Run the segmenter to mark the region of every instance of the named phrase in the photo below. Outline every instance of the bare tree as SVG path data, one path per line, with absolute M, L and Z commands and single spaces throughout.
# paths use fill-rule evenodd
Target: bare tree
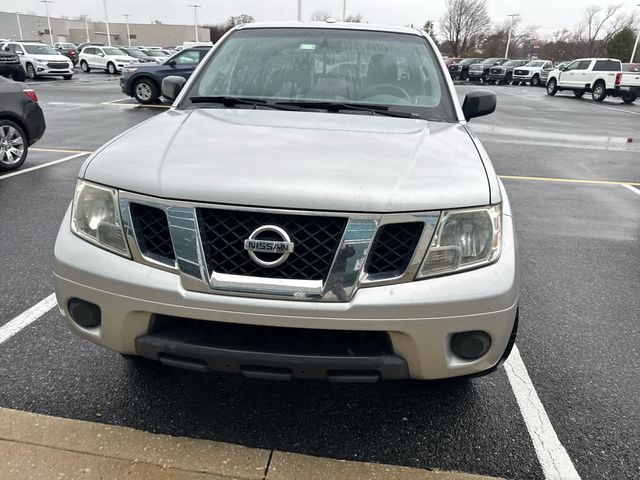
M 614 36 L 627 27 L 632 28 L 638 24 L 638 17 L 634 14 L 627 15 L 620 13 L 621 5 L 611 5 L 605 8 L 595 5 L 588 7 L 585 11 L 583 21 L 577 26 L 576 33 L 576 40 L 583 45 L 586 54 L 590 57 L 594 57 L 603 51 L 608 43 Z
M 322 10 L 317 10 L 312 13 L 310 17 L 310 20 L 315 21 L 325 21 L 330 18 L 332 18 L 332 16 L 331 12 L 326 11 Z
M 242 15 L 232 16 L 225 22 L 225 26 L 230 29 L 236 26 L 248 23 L 252 23 L 256 20 L 250 15 L 244 14 L 240 14 Z
M 345 22 L 358 23 L 363 23 L 363 15 L 361 14 L 351 14 L 346 17 Z
M 490 26 L 490 19 L 487 7 L 487 0 L 447 0 L 446 8 L 446 12 L 440 21 L 440 26 L 441 32 L 451 50 L 451 54 L 456 57 L 471 50 L 475 49 L 480 41 L 484 38 Z

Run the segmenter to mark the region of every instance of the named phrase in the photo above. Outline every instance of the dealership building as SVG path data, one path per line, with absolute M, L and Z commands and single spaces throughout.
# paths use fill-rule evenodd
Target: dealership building
M 158 46 L 173 46 L 180 45 L 186 41 L 195 41 L 195 30 L 193 25 L 176 25 L 157 23 L 129 23 L 131 45 Z M 17 40 L 21 38 L 27 40 L 40 40 L 46 43 L 51 43 L 48 20 L 46 16 L 19 14 L 12 12 L 0 12 L 0 39 Z M 77 44 L 88 41 L 99 43 L 108 44 L 106 23 L 80 19 L 67 19 L 50 17 L 53 42 L 69 42 Z M 112 45 L 129 45 L 126 23 L 109 23 L 109 32 Z M 210 31 L 206 28 L 198 28 L 198 41 L 210 41 Z

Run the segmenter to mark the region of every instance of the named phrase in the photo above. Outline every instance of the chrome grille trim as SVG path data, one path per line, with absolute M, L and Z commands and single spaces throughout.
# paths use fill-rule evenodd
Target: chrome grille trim
M 134 261 L 179 275 L 183 289 L 193 292 L 304 301 L 348 302 L 359 288 L 403 283 L 413 281 L 428 249 L 440 216 L 440 212 L 403 213 L 399 214 L 368 214 L 246 207 L 162 199 L 128 192 L 120 191 L 119 198 L 121 216 L 125 233 Z M 199 208 L 218 209 L 222 210 L 310 216 L 341 217 L 348 220 L 326 280 L 295 280 L 240 276 L 208 271 L 196 210 Z M 369 276 L 364 269 L 374 239 L 379 227 L 387 223 L 423 222 L 424 227 L 421 237 L 405 272 L 395 277 Z M 176 258 L 175 262 L 162 262 L 144 255 L 138 245 L 129 207 L 130 203 L 137 203 L 161 209 L 166 212 Z M 340 261 L 339 254 L 353 248 L 353 254 L 344 262 Z

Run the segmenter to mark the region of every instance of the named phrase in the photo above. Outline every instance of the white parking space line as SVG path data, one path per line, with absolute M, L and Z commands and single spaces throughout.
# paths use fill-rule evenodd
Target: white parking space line
M 51 294 L 29 309 L 0 327 L 0 344 L 5 342 L 23 329 L 37 320 L 53 308 L 55 307 L 56 303 L 55 294 Z
M 640 115 L 640 112 L 635 112 L 618 108 L 599 105 L 602 108 L 610 110 L 616 111 L 633 115 Z
M 626 188 L 635 193 L 639 195 L 640 195 L 640 189 L 636 188 L 631 185 L 627 184 L 621 184 L 622 187 Z
M 11 173 L 0 175 L 0 180 L 1 180 L 31 172 L 32 171 L 37 170 L 71 160 L 84 156 L 88 155 L 90 153 L 82 152 L 57 160 L 43 164 L 20 170 Z
M 535 449 L 539 461 L 544 473 L 546 480 L 581 480 L 566 450 L 560 442 L 547 414 L 532 383 L 517 346 L 514 346 L 510 356 L 504 366 L 507 375 Z

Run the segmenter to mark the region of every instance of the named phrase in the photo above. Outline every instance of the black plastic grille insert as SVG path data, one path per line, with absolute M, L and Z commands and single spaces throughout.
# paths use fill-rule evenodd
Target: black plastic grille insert
M 347 218 L 276 214 L 257 212 L 229 211 L 210 209 L 197 209 L 198 219 L 207 265 L 210 271 L 226 274 L 299 280 L 324 280 L 328 275 L 347 222 Z M 274 268 L 265 268 L 255 263 L 244 248 L 244 242 L 258 228 L 266 225 L 277 226 L 285 230 L 294 244 L 294 251 L 282 265 Z
M 151 258 L 161 261 L 175 261 L 175 255 L 171 239 L 167 217 L 165 211 L 159 208 L 141 204 L 130 203 L 130 211 L 139 247 L 142 254 Z
M 405 272 L 413 255 L 425 225 L 421 222 L 413 222 L 411 223 L 396 223 L 383 225 L 378 231 L 373 243 L 367 266 L 367 272 L 371 275 L 400 276 Z

